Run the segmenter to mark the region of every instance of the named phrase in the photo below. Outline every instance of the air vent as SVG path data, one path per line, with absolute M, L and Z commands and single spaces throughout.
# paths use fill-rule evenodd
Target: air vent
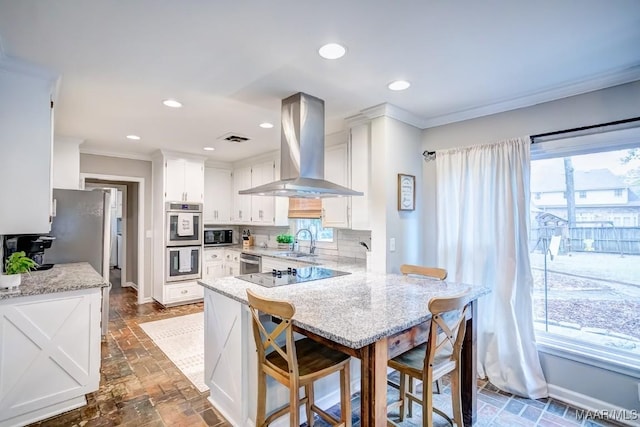
M 220 139 L 228 141 L 235 143 L 242 143 L 247 141 L 250 139 L 247 137 L 243 136 L 236 133 L 229 133 L 224 135 L 219 138 Z

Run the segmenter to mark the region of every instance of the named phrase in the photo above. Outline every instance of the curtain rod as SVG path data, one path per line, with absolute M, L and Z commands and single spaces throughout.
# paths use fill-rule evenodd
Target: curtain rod
M 563 134 L 567 133 L 578 132 L 596 128 L 600 127 L 617 125 L 635 122 L 636 121 L 640 121 L 640 116 L 632 118 L 610 122 L 587 126 L 574 128 L 563 130 L 544 133 L 529 136 L 532 144 L 536 142 L 534 139 Z
M 425 150 L 422 154 L 426 162 L 427 161 L 431 161 L 436 159 L 436 153 L 435 151 L 431 151 Z

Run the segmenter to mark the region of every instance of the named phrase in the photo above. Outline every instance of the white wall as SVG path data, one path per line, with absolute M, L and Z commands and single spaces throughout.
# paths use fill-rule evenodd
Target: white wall
M 488 143 L 507 138 L 535 134 L 603 123 L 640 116 L 640 81 L 517 110 L 424 130 L 422 136 L 422 150 L 434 150 Z M 640 410 L 637 385 L 640 372 L 636 377 L 614 373 L 608 370 L 541 353 L 542 365 L 548 382 L 553 385 L 604 402 L 626 408 Z M 426 245 L 425 263 L 434 263 L 436 259 L 435 186 L 435 162 L 424 162 L 423 173 L 424 220 L 426 224 L 422 234 Z
M 55 136 L 53 146 L 53 188 L 66 189 L 80 189 L 80 158 L 79 145 L 84 141 L 80 139 Z
M 144 178 L 144 230 L 145 234 L 144 247 L 144 284 L 137 283 L 139 289 L 143 289 L 143 298 L 150 301 L 152 297 L 152 290 L 153 266 L 152 255 L 153 240 L 151 237 L 153 228 L 152 205 L 152 184 L 151 175 L 152 165 L 150 161 L 129 159 L 87 154 L 80 154 L 80 173 Z M 128 200 L 127 206 L 135 209 L 134 200 Z

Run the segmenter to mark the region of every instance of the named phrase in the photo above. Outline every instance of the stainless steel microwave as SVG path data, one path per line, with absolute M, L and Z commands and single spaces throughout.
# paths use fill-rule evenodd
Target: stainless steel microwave
M 214 246 L 229 245 L 233 244 L 233 230 L 229 229 L 210 228 L 206 227 L 204 229 L 204 246 Z

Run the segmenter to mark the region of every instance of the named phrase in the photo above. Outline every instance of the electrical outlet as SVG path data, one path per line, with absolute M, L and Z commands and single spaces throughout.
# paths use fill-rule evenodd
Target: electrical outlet
M 389 249 L 392 253 L 393 252 L 396 250 L 396 241 L 393 237 L 389 239 Z

